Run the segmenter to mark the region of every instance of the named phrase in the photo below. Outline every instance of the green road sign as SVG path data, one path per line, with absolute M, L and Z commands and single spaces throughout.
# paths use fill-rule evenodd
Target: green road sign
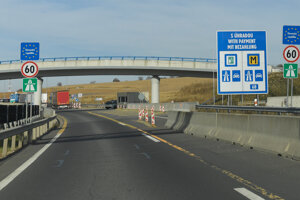
M 36 92 L 37 90 L 37 79 L 35 78 L 26 78 L 24 79 L 23 80 L 23 92 Z
M 288 63 L 289 64 L 284 64 L 284 68 L 283 73 L 284 78 L 298 78 L 298 64 L 294 64 Z

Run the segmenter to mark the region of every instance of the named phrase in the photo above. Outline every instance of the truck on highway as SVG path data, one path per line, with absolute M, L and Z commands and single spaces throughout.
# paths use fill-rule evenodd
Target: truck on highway
M 52 106 L 52 108 L 57 109 L 66 109 L 70 108 L 70 100 L 69 91 L 65 90 L 67 91 L 58 91 L 51 93 L 50 99 Z

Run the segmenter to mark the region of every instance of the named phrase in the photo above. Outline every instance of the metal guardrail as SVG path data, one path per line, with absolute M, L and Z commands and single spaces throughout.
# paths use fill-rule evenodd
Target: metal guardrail
M 54 115 L 54 116 L 34 122 L 33 123 L 11 128 L 1 131 L 0 132 L 0 142 L 4 142 L 2 144 L 0 160 L 5 158 L 10 154 L 15 152 L 22 148 L 22 147 L 32 143 L 34 141 L 42 136 L 55 127 L 56 123 L 56 115 Z M 8 141 L 10 140 L 11 142 Z
M 212 109 L 218 112 L 221 110 L 227 110 L 228 112 L 235 111 L 251 111 L 259 113 L 266 112 L 273 112 L 281 114 L 281 113 L 285 113 L 300 114 L 300 108 L 291 107 L 287 108 L 279 107 L 274 107 L 256 106 L 232 106 L 214 105 L 196 105 L 196 109 Z
M 32 129 L 40 126 L 49 122 L 57 117 L 58 116 L 54 116 L 49 118 L 40 120 L 32 123 L 30 124 L 25 124 L 22 126 L 15 127 L 3 130 L 0 131 L 0 140 L 2 140 L 10 137 L 16 135 L 18 135 L 25 132 L 26 131 L 32 130 Z
M 39 62 L 58 61 L 76 61 L 81 60 L 85 61 L 94 60 L 155 60 L 160 61 L 158 60 L 167 61 L 181 61 L 200 62 L 216 62 L 216 59 L 204 58 L 199 58 L 179 57 L 165 57 L 147 56 L 83 56 L 79 57 L 61 57 L 47 58 L 43 58 L 39 59 Z M 21 63 L 25 61 L 17 60 L 7 60 L 3 61 L 0 61 L 0 64 L 4 64 Z

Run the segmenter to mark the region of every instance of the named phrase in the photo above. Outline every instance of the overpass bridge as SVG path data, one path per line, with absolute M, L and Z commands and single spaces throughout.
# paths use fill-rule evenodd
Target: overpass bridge
M 137 56 L 100 56 L 98 57 L 68 57 L 46 58 L 42 58 L 36 62 L 39 67 L 38 80 L 38 92 L 35 94 L 34 103 L 40 105 L 39 101 L 42 87 L 42 77 L 70 76 L 91 75 L 152 75 L 152 103 L 159 103 L 159 87 L 160 81 L 159 76 L 170 76 L 193 77 L 212 77 L 214 72 L 217 72 L 217 65 L 215 59 L 199 58 L 169 57 Z M 17 60 L 9 60 L 7 61 L 0 61 L 0 80 L 9 79 L 15 79 L 22 78 L 20 70 L 23 61 Z
M 39 77 L 68 76 L 93 75 L 150 75 L 173 76 L 202 77 L 211 77 L 212 72 L 216 72 L 217 70 L 216 59 L 198 58 L 168 57 L 157 57 L 135 56 L 103 56 L 101 57 L 69 57 L 47 58 L 43 58 L 36 62 L 39 67 Z M 7 61 L 0 61 L 0 80 L 9 79 L 22 78 L 20 71 L 22 61 L 18 60 L 9 60 Z

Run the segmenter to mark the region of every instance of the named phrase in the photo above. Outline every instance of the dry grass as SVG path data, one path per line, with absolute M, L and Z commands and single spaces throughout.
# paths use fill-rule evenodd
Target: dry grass
M 193 101 L 203 102 L 213 97 L 213 88 L 212 79 L 204 81 L 203 82 L 195 83 L 182 87 L 175 95 L 175 96 L 174 100 L 178 102 L 195 102 Z
M 100 103 L 95 101 L 95 98 L 102 97 L 104 101 L 115 99 L 117 98 L 117 93 L 120 92 L 137 92 L 135 91 L 149 92 L 151 100 L 151 80 L 143 80 L 139 81 L 128 81 L 118 82 L 100 83 L 90 84 L 70 85 L 55 87 L 43 88 L 43 93 L 49 93 L 60 90 L 69 90 L 71 94 L 83 93 L 83 96 L 81 100 L 82 103 L 91 103 L 89 104 Z M 160 96 L 161 102 L 180 101 L 184 99 L 190 99 L 187 96 L 182 96 L 179 91 L 184 88 L 188 87 L 190 85 L 195 86 L 193 85 L 201 84 L 207 87 L 212 83 L 212 79 L 202 78 L 192 78 L 187 77 L 183 78 L 179 78 L 161 79 L 160 88 Z M 193 93 L 192 98 L 189 100 L 193 102 L 197 95 L 201 95 L 203 99 L 210 96 L 205 94 Z M 3 94 L 8 98 L 10 93 Z M 203 91 L 208 91 L 208 88 Z

